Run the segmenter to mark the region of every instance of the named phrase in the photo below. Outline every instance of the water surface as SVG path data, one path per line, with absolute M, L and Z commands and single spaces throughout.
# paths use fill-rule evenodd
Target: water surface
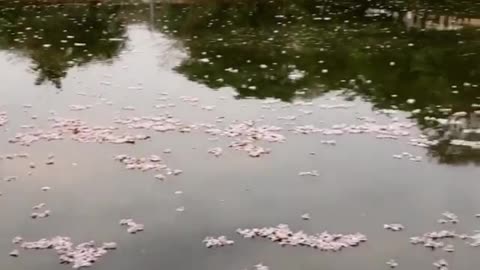
M 386 269 L 385 261 L 396 258 L 402 269 L 433 269 L 432 262 L 444 257 L 454 270 L 472 270 L 480 263 L 475 249 L 455 239 L 456 252 L 433 251 L 409 244 L 409 237 L 446 228 L 469 234 L 480 227 L 475 215 L 480 212 L 479 149 L 455 145 L 455 139 L 473 143 L 479 140 L 480 80 L 480 5 L 474 1 L 457 1 L 453 3 L 385 1 L 294 1 L 191 2 L 145 3 L 141 2 L 67 3 L 3 2 L 0 6 L 0 111 L 6 111 L 9 120 L 0 130 L 0 155 L 25 152 L 31 155 L 28 159 L 0 160 L 0 177 L 19 176 L 15 182 L 0 182 L 0 211 L 4 221 L 0 230 L 0 269 L 69 269 L 69 265 L 60 265 L 52 251 L 22 251 L 19 258 L 9 258 L 12 237 L 19 235 L 30 241 L 62 234 L 77 241 L 116 241 L 120 248 L 101 258 L 93 269 L 250 269 L 261 261 L 272 269 Z M 277 125 L 287 140 L 283 143 L 258 142 L 272 152 L 257 159 L 228 147 L 233 138 L 221 136 L 216 141 L 200 127 L 188 133 L 125 129 L 121 131 L 151 135 L 151 139 L 130 144 L 82 143 L 70 140 L 41 141 L 26 147 L 8 142 L 16 133 L 30 131 L 23 124 L 48 131 L 52 117 L 80 119 L 92 126 L 115 126 L 114 120 L 121 117 L 160 115 L 169 114 L 187 124 L 209 123 L 221 128 L 237 121 L 255 120 L 260 125 Z M 238 228 L 273 226 L 282 223 L 311 234 L 325 230 L 342 233 L 361 232 L 369 237 L 368 243 L 335 254 L 302 247 L 281 247 L 268 241 L 243 239 L 234 232 Z M 359 125 L 366 117 L 379 124 L 412 123 L 411 133 L 396 140 L 378 139 L 375 134 L 307 135 L 292 133 L 294 126 L 311 125 L 326 129 L 338 124 Z M 169 167 L 182 169 L 184 173 L 161 182 L 153 178 L 154 173 L 127 170 L 112 158 L 120 153 L 136 156 L 161 155 Z M 231 247 L 207 250 L 201 242 L 208 235 L 226 235 L 237 242 Z M 145 225 L 145 232 L 130 236 L 117 222 L 123 218 L 132 218 Z M 31 207 L 44 201 L 53 214 L 44 220 L 30 220 Z M 447 209 L 459 215 L 460 223 L 454 226 L 436 223 Z M 425 148 L 409 145 L 410 139 L 422 136 L 436 144 Z M 407 229 L 397 234 L 383 230 L 383 223 L 402 223 Z M 392 157 L 404 151 L 422 158 L 421 163 Z M 222 147 L 225 153 L 218 158 L 206 152 L 212 147 Z M 298 172 L 317 170 L 319 177 L 301 177 Z M 90 110 L 72 111 L 69 105 L 91 105 Z M 44 165 L 49 154 L 55 154 L 55 165 Z M 300 215 L 309 212 L 313 219 L 304 222 Z M 336 140 L 336 146 L 324 145 L 321 140 Z M 198 103 L 187 102 L 185 96 L 198 98 Z M 53 188 L 47 193 L 39 189 L 45 185 Z M 31 161 L 38 165 L 35 169 L 28 168 Z M 171 154 L 162 153 L 165 148 L 173 149 Z M 184 213 L 174 210 L 184 205 Z M 327 109 L 328 105 L 345 107 Z M 136 110 L 122 110 L 129 105 Z

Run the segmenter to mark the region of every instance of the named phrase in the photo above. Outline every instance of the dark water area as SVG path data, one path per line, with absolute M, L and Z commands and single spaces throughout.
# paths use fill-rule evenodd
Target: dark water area
M 30 242 L 59 235 L 71 237 L 75 243 L 116 241 L 118 248 L 97 260 L 92 269 L 254 269 L 260 262 L 273 270 L 290 269 L 388 269 L 387 261 L 393 259 L 399 263 L 398 269 L 437 269 L 431 264 L 444 257 L 450 269 L 473 270 L 480 266 L 479 249 L 470 245 L 475 239 L 449 239 L 443 242 L 455 245 L 455 253 L 409 244 L 410 237 L 432 231 L 451 230 L 471 236 L 480 228 L 480 193 L 480 1 L 460 1 L 187 1 L 0 1 L 0 211 L 3 221 L 0 230 L 0 269 L 69 269 L 72 265 L 59 264 L 54 250 L 26 250 L 11 241 L 17 235 Z M 234 231 L 238 228 L 272 227 L 282 223 L 310 234 L 326 231 L 345 234 L 360 232 L 368 237 L 367 242 L 335 253 L 298 246 L 283 247 L 264 238 L 245 239 Z M 168 169 L 130 170 L 113 157 L 122 154 L 137 157 L 160 156 Z M 209 249 L 201 242 L 205 237 L 222 235 L 235 241 L 235 245 Z M 145 231 L 130 235 L 118 222 L 127 217 L 145 225 Z M 31 219 L 32 207 L 45 202 L 52 215 L 41 219 Z M 459 224 L 438 224 L 443 212 L 451 211 L 460 218 Z M 383 229 L 383 224 L 402 223 L 406 229 L 397 233 Z M 18 259 L 7 255 L 15 248 L 20 252 Z M 154 177 L 160 172 L 167 177 L 162 182 Z M 175 177 L 169 168 L 184 171 Z M 223 151 L 217 158 L 213 153 L 220 147 Z M 50 154 L 56 162 L 46 165 Z M 300 218 L 309 212 L 310 220 Z

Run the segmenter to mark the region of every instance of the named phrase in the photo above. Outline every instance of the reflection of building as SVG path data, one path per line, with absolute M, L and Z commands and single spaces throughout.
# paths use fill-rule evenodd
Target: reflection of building
M 429 29 L 443 31 L 453 30 L 457 30 L 461 29 L 465 27 L 480 27 L 480 19 L 476 18 L 463 18 L 454 16 L 438 15 L 428 15 L 415 13 L 414 11 L 409 11 L 404 14 L 403 21 L 407 28 L 412 28 Z

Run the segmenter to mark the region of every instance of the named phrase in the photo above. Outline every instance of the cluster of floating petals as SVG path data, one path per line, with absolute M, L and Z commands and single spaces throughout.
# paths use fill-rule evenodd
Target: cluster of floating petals
M 13 238 L 12 241 L 13 244 L 18 244 L 22 242 L 23 242 L 23 238 L 19 236 L 17 236 Z
M 283 116 L 277 117 L 277 119 L 282 120 L 288 120 L 292 121 L 296 119 L 297 117 L 292 115 L 290 116 Z
M 172 169 L 162 162 L 162 160 L 159 156 L 155 155 L 151 155 L 150 157 L 142 157 L 138 158 L 122 154 L 115 157 L 115 160 L 119 161 L 124 164 L 126 169 L 134 170 L 147 171 L 152 170 L 159 171 L 164 170 L 166 175 L 178 175 L 184 172 L 178 169 Z M 164 180 L 166 179 L 165 175 L 161 174 L 156 174 L 154 177 L 159 180 Z
M 404 226 L 401 224 L 384 224 L 384 229 L 392 231 L 400 231 L 404 230 Z
M 31 218 L 34 219 L 46 218 L 46 217 L 50 216 L 51 212 L 50 210 L 46 210 L 42 212 L 34 212 L 31 214 Z
M 105 142 L 119 144 L 127 143 L 134 144 L 136 141 L 149 139 L 150 137 L 142 134 L 134 135 L 125 134 L 119 135 L 113 133 L 119 128 L 113 127 L 97 126 L 91 127 L 85 124 L 83 121 L 75 119 L 61 119 L 55 118 L 51 127 L 51 130 L 37 130 L 24 133 L 18 133 L 8 141 L 11 143 L 28 146 L 35 142 L 43 140 L 47 141 L 58 140 L 62 140 L 67 136 L 76 141 L 85 143 L 90 142 L 104 143 Z
M 33 210 L 38 210 L 42 208 L 46 205 L 45 203 L 41 203 L 32 207 Z
M 323 130 L 312 125 L 304 125 L 302 126 L 298 126 L 294 127 L 292 131 L 297 134 L 308 134 L 322 132 Z
M 308 213 L 303 214 L 301 217 L 303 220 L 310 220 L 311 218 L 310 214 Z
M 318 171 L 314 170 L 310 171 L 303 171 L 298 173 L 299 176 L 319 176 L 319 175 Z
M 113 122 L 117 124 L 125 125 L 129 128 L 134 129 L 148 129 L 160 132 L 176 131 L 175 130 L 182 132 L 187 132 L 191 130 L 192 127 L 183 125 L 181 121 L 170 116 L 166 115 L 167 116 L 153 116 L 133 117 L 122 119 L 117 119 Z
M 455 250 L 454 246 L 450 244 L 448 244 L 444 246 L 443 250 L 447 252 L 454 252 Z
M 318 107 L 324 109 L 345 109 L 350 108 L 356 105 L 352 104 L 341 103 L 339 104 L 319 104 Z
M 16 176 L 7 176 L 2 179 L 6 182 L 11 182 L 16 180 L 19 178 Z
M 224 130 L 223 135 L 230 137 L 240 137 L 240 136 L 262 141 L 273 142 L 285 142 L 285 137 L 277 132 L 283 129 L 282 128 L 274 126 L 265 125 L 256 127 L 254 121 L 245 121 L 238 124 L 234 124 L 229 126 Z
M 409 128 L 415 127 L 413 123 L 403 123 L 397 122 L 386 124 L 376 124 L 371 121 L 374 121 L 367 118 L 361 118 L 365 123 L 358 125 L 337 124 L 332 126 L 328 128 L 319 128 L 312 125 L 308 125 L 298 126 L 294 127 L 292 131 L 298 134 L 307 134 L 318 133 L 324 135 L 333 135 L 356 134 L 375 134 L 377 139 L 399 139 L 400 137 L 409 136 L 410 134 Z
M 446 212 L 442 213 L 443 218 L 437 221 L 442 224 L 449 223 L 455 224 L 459 222 L 458 216 L 453 213 L 449 212 Z
M 12 250 L 9 254 L 9 256 L 14 257 L 18 257 L 19 255 L 19 253 L 18 249 L 16 249 Z
M 29 158 L 29 154 L 25 153 L 16 153 L 12 154 L 7 154 L 0 156 L 0 160 L 9 160 L 20 159 L 24 159 Z
M 445 259 L 441 259 L 437 261 L 432 264 L 439 270 L 448 270 L 448 264 Z
M 37 142 L 41 140 L 50 141 L 57 140 L 61 140 L 64 138 L 62 134 L 58 132 L 54 131 L 35 130 L 37 131 L 33 131 L 25 133 L 17 133 L 13 138 L 9 139 L 9 142 L 15 144 L 19 144 L 25 146 L 30 146 L 32 143 Z
M 56 236 L 51 239 L 43 239 L 33 242 L 26 242 L 20 241 L 19 243 L 23 249 L 34 250 L 52 249 L 56 251 L 59 257 L 61 263 L 71 264 L 74 269 L 91 266 L 101 257 L 107 254 L 108 250 L 116 249 L 116 243 L 105 243 L 101 246 L 96 247 L 94 241 L 86 242 L 75 245 L 69 237 Z
M 412 154 L 407 152 L 402 152 L 404 153 L 398 154 L 393 155 L 393 158 L 399 159 L 403 159 L 405 158 L 411 160 L 409 161 L 414 161 L 418 162 L 422 161 L 422 157 L 420 156 L 416 156 Z
M 167 167 L 166 165 L 162 163 L 162 159 L 158 156 L 156 155 L 152 155 L 149 157 L 141 157 L 139 158 L 122 154 L 123 155 L 119 155 L 115 156 L 115 160 L 119 161 L 124 164 L 126 169 L 135 170 L 147 171 L 152 170 L 157 170 L 166 169 Z
M 276 227 L 271 227 L 248 229 L 238 229 L 237 232 L 246 238 L 253 238 L 256 236 L 262 237 L 278 243 L 283 246 L 285 245 L 294 246 L 305 246 L 313 248 L 317 248 L 323 251 L 339 251 L 344 248 L 357 246 L 361 243 L 366 241 L 367 237 L 364 235 L 359 233 L 351 234 L 332 234 L 325 232 L 314 235 L 309 235 L 301 231 L 293 232 L 286 224 L 281 224 Z
M 475 234 L 469 237 L 472 241 L 469 246 L 476 247 L 480 246 L 480 233 L 478 230 Z
M 53 155 L 49 155 L 47 161 L 44 163 L 47 165 L 53 165 L 55 163 L 54 158 L 54 156 Z
M 204 242 L 206 247 L 208 248 L 217 247 L 222 247 L 228 245 L 233 245 L 234 243 L 234 241 L 232 240 L 228 240 L 226 236 L 220 236 L 216 238 L 214 237 L 208 236 L 202 241 Z
M 200 100 L 198 99 L 200 98 L 189 96 L 180 96 L 180 100 L 181 100 L 192 105 L 198 104 Z
M 122 226 L 126 226 L 127 228 L 127 232 L 133 234 L 144 230 L 144 225 L 142 224 L 137 223 L 131 219 L 123 219 L 118 223 Z
M 217 157 L 221 156 L 223 152 L 222 148 L 218 147 L 214 147 L 216 148 L 212 148 L 208 150 L 208 154 L 209 153 Z
M 216 128 L 211 126 L 205 129 L 205 133 L 215 136 L 223 136 L 237 138 L 228 146 L 236 150 L 241 150 L 247 152 L 250 157 L 258 157 L 270 153 L 270 150 L 254 144 L 256 141 L 275 142 L 284 142 L 286 137 L 278 133 L 281 129 L 280 127 L 264 125 L 262 126 L 256 126 L 254 121 L 246 121 L 230 125 L 223 129 Z
M 322 144 L 329 145 L 333 146 L 336 145 L 337 141 L 336 143 L 336 140 L 320 140 L 321 145 Z
M 460 238 L 467 238 L 467 236 L 461 235 L 459 235 L 452 231 L 443 230 L 443 231 L 434 232 L 430 232 L 426 233 L 422 236 L 419 236 L 411 237 L 409 242 L 415 245 L 421 244 L 425 247 L 433 249 L 441 248 L 445 247 L 445 243 L 441 240 L 448 239 L 452 239 L 457 237 Z
M 7 112 L 0 112 L 0 127 L 5 125 L 8 121 L 8 117 L 6 113 Z
M 242 140 L 235 140 L 228 146 L 236 150 L 239 150 L 247 152 L 250 157 L 259 157 L 263 155 L 268 154 L 270 153 L 270 149 L 267 149 L 253 144 L 254 140 L 250 139 L 246 139 Z
M 90 105 L 70 105 L 69 107 L 71 111 L 79 111 L 86 110 L 92 108 L 92 106 Z
M 296 70 L 292 70 L 288 75 L 288 78 L 293 81 L 299 80 L 303 78 L 306 74 L 306 72 L 301 70 L 295 69 Z
M 264 265 L 261 263 L 259 264 L 258 264 L 254 266 L 255 268 L 255 270 L 269 270 L 269 267 Z
M 394 260 L 393 259 L 386 262 L 386 263 L 390 268 L 394 268 L 398 267 L 399 264 Z

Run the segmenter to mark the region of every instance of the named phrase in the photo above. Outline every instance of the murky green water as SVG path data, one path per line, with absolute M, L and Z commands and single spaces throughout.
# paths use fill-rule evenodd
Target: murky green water
M 444 257 L 455 270 L 474 270 L 480 263 L 477 250 L 457 238 L 454 253 L 411 245 L 408 238 L 433 230 L 450 229 L 469 234 L 480 228 L 480 220 L 474 216 L 480 212 L 480 142 L 480 4 L 475 1 L 307 1 L 277 1 L 208 2 L 172 1 L 167 3 L 111 2 L 101 4 L 0 2 L 0 112 L 5 112 L 9 121 L 3 124 L 0 118 L 0 211 L 3 220 L 0 229 L 0 269 L 70 269 L 69 265 L 60 265 L 54 251 L 26 251 L 20 248 L 20 258 L 9 258 L 12 237 L 19 235 L 30 241 L 60 235 L 72 237 L 73 241 L 117 241 L 119 248 L 98 260 L 93 269 L 249 269 L 262 262 L 273 270 L 290 269 L 387 269 L 386 260 L 395 259 L 402 269 L 436 269 L 431 263 Z M 312 234 L 326 230 L 339 233 L 362 232 L 369 238 L 365 244 L 335 254 L 302 247 L 281 247 L 264 239 L 243 239 L 234 231 L 238 228 L 277 226 L 280 222 Z M 90 126 L 117 126 L 120 132 L 148 134 L 152 138 L 132 144 L 84 143 L 71 140 L 68 133 L 63 140 L 34 142 L 29 147 L 9 142 L 15 134 L 51 129 L 52 118 L 80 119 Z M 259 125 L 277 126 L 286 139 L 284 143 L 257 142 L 272 151 L 256 159 L 228 146 L 236 138 L 206 134 L 207 127 L 224 128 L 232 123 L 254 120 Z M 159 154 L 171 168 L 182 169 L 184 173 L 161 182 L 154 178 L 155 173 L 127 170 L 112 158 L 120 153 L 140 157 Z M 132 129 L 114 122 L 117 118 L 171 115 L 193 131 L 156 132 L 148 129 Z M 235 241 L 234 246 L 206 249 L 201 240 L 208 236 L 226 235 Z M 379 139 L 378 135 L 400 122 L 411 125 L 408 135 Z M 328 134 L 331 130 L 343 130 L 350 125 L 384 125 L 376 132 Z M 121 218 L 132 218 L 145 225 L 145 231 L 131 236 L 118 223 Z M 44 201 L 53 215 L 41 220 L 30 219 L 31 207 Z M 460 217 L 458 225 L 441 225 L 436 222 L 447 209 Z M 312 125 L 327 132 L 297 134 L 294 127 Z M 384 223 L 402 223 L 407 229 L 396 233 L 383 230 Z M 405 152 L 422 159 L 418 162 L 394 157 Z M 214 147 L 223 147 L 223 155 L 217 158 L 207 152 Z M 29 153 L 29 158 L 7 159 L 6 154 Z M 299 172 L 317 170 L 319 177 L 299 176 Z M 418 138 L 431 145 L 423 148 L 411 145 Z M 55 165 L 45 165 L 49 154 L 55 154 Z M 71 105 L 89 105 L 85 110 L 72 110 Z M 307 211 L 313 217 L 307 222 L 300 218 Z M 15 182 L 2 181 L 7 176 L 19 176 Z M 51 191 L 41 192 L 42 186 L 51 186 Z M 165 148 L 173 149 L 171 154 L 162 153 Z M 37 165 L 35 169 L 28 168 L 31 161 Z M 175 211 L 183 205 L 185 212 Z

